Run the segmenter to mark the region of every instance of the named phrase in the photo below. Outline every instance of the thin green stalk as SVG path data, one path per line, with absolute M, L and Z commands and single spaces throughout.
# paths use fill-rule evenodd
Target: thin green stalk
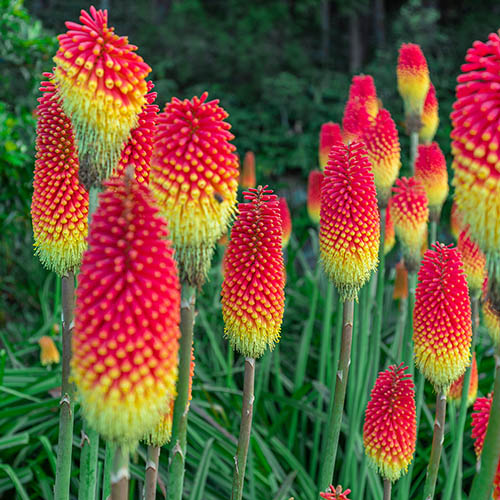
M 444 439 L 444 433 L 446 409 L 446 394 L 441 390 L 437 393 L 436 400 L 436 414 L 434 426 L 434 430 L 431 453 L 424 490 L 424 500 L 432 500 L 434 496 L 441 455 L 442 447 Z
M 348 300 L 344 301 L 343 314 L 342 341 L 337 373 L 337 379 L 335 387 L 332 410 L 330 413 L 326 434 L 319 486 L 319 491 L 325 491 L 332 481 L 340 431 L 348 377 L 352 339 L 354 304 L 354 300 Z
M 106 442 L 105 455 L 103 477 L 102 500 L 109 500 L 111 493 L 111 472 L 113 459 L 113 455 L 114 447 L 110 442 Z
M 406 325 L 404 334 L 403 353 L 403 361 L 409 368 L 412 375 L 414 374 L 413 353 L 413 312 L 415 300 L 415 295 L 417 280 L 417 276 L 416 272 L 408 272 L 408 308 L 406 320 Z
M 391 496 L 392 484 L 390 480 L 386 479 L 384 479 L 384 487 L 383 500 L 391 500 Z
M 429 243 L 430 245 L 434 244 L 437 240 L 437 221 L 433 220 L 431 220 L 429 226 L 430 226 L 429 237 Z
M 401 360 L 403 355 L 404 335 L 407 315 L 408 313 L 408 298 L 406 297 L 400 299 L 399 308 L 399 312 L 396 324 L 394 348 L 396 349 L 395 360 Z
M 187 433 L 189 402 L 188 396 L 189 392 L 189 385 L 195 309 L 195 289 L 184 283 L 182 287 L 181 312 L 181 320 L 180 325 L 181 335 L 179 353 L 179 367 L 177 387 L 177 397 L 174 406 L 170 458 L 167 495 L 169 500 L 181 500 L 183 488 L 187 442 Z
M 113 462 L 111 477 L 111 500 L 128 500 L 129 480 L 130 476 L 129 469 L 129 456 L 128 451 L 125 451 L 122 447 L 118 446 L 115 451 Z
M 97 470 L 99 443 L 99 434 L 91 428 L 86 426 L 85 420 L 82 432 L 82 444 L 80 462 L 80 483 L 78 500 L 95 500 L 95 487 L 97 475 Z
M 251 432 L 254 398 L 255 358 L 245 358 L 245 364 L 243 398 L 241 423 L 236 456 L 234 458 L 234 470 L 232 491 L 231 500 L 241 500 L 243 495 L 244 479 L 249 445 Z
M 418 131 L 419 130 L 410 132 L 410 155 L 411 175 L 413 176 L 415 173 L 415 165 L 417 154 L 418 149 L 419 135 Z
M 158 467 L 160 452 L 160 447 L 157 446 L 149 445 L 147 449 L 147 459 L 145 475 L 145 485 L 144 500 L 155 500 L 156 498 L 157 481 L 158 473 Z
M 471 500 L 489 500 L 491 496 L 492 486 L 493 481 L 497 467 L 500 454 L 500 355 L 498 347 L 495 354 L 495 365 L 496 369 L 494 385 L 494 392 L 486 434 L 479 464 L 479 469 L 474 478 L 469 498 Z
M 73 429 L 74 415 L 73 388 L 69 381 L 71 354 L 71 341 L 73 326 L 73 321 L 75 286 L 74 272 L 69 272 L 67 276 L 63 276 L 61 280 L 62 297 L 62 375 L 59 426 L 59 432 L 57 452 L 56 472 L 54 496 L 54 500 L 68 500 L 70 492 L 70 484 L 72 457 Z

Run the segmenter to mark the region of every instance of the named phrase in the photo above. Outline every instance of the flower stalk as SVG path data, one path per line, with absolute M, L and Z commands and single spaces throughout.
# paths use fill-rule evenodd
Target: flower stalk
M 145 500 L 155 500 L 156 498 L 157 479 L 158 475 L 158 469 L 159 457 L 161 448 L 157 446 L 149 445 L 147 451 L 147 460 L 145 476 Z
M 122 447 L 117 445 L 113 460 L 113 466 L 111 476 L 111 500 L 128 500 L 129 480 L 130 476 L 129 469 L 129 453 Z
M 82 443 L 80 463 L 80 483 L 78 500 L 94 500 L 97 477 L 98 451 L 99 449 L 99 433 L 86 424 L 85 419 L 82 432 Z
M 391 498 L 392 482 L 388 479 L 384 479 L 384 487 L 383 500 L 391 500 Z

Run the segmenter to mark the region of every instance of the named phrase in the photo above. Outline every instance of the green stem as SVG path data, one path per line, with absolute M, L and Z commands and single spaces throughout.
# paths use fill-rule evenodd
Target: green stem
M 177 397 L 174 406 L 170 459 L 167 494 L 169 500 L 181 500 L 182 496 L 185 467 L 185 463 L 187 444 L 187 433 L 189 402 L 189 385 L 195 309 L 195 289 L 184 283 L 182 287 L 181 316 L 180 328 L 181 332 L 179 355 L 179 369 L 177 387 Z
M 70 271 L 67 276 L 63 276 L 61 280 L 62 296 L 62 373 L 61 394 L 59 422 L 59 432 L 57 452 L 56 472 L 54 496 L 54 500 L 68 500 L 70 492 L 70 483 L 72 459 L 73 430 L 74 416 L 73 388 L 69 381 L 71 354 L 71 341 L 73 325 L 74 299 L 75 290 L 74 273 Z
M 391 496 L 392 484 L 390 480 L 386 479 L 384 479 L 384 487 L 383 500 L 391 500 Z
M 149 445 L 147 451 L 147 459 L 145 477 L 145 493 L 144 500 L 155 500 L 156 498 L 157 481 L 158 473 L 158 467 L 160 451 L 160 447 L 151 445 Z
M 343 314 L 342 341 L 337 373 L 337 379 L 335 387 L 332 410 L 330 414 L 327 429 L 319 485 L 320 491 L 325 491 L 332 482 L 341 424 L 349 369 L 352 338 L 354 303 L 353 299 L 344 301 Z
M 408 272 L 408 309 L 406 319 L 406 325 L 404 334 L 403 351 L 403 361 L 410 368 L 410 372 L 413 376 L 414 371 L 413 356 L 413 312 L 415 300 L 415 295 L 417 280 L 417 276 L 416 272 Z
M 95 487 L 97 475 L 98 454 L 99 446 L 99 434 L 91 428 L 87 428 L 85 420 L 82 432 L 82 444 L 80 462 L 80 483 L 78 500 L 95 500 Z
M 413 131 L 411 132 L 410 133 L 410 157 L 411 173 L 412 177 L 415 173 L 415 165 L 417 154 L 418 149 L 419 135 L 418 131 Z
M 111 500 L 128 500 L 129 478 L 130 478 L 129 467 L 129 456 L 128 451 L 125 451 L 122 447 L 118 446 L 115 451 L 111 477 Z
M 437 222 L 433 220 L 430 223 L 429 239 L 429 243 L 430 245 L 434 244 L 437 240 Z
M 442 389 L 437 393 L 436 400 L 436 414 L 434 426 L 434 430 L 431 453 L 424 490 L 424 500 L 432 500 L 434 497 L 436 482 L 439 469 L 440 460 L 444 436 L 444 432 L 446 409 L 446 396 Z
M 255 358 L 245 358 L 245 364 L 243 398 L 241 423 L 236 456 L 234 458 L 234 471 L 231 500 L 241 500 L 243 495 L 244 479 L 251 432 L 254 398 Z
M 111 493 L 111 473 L 113 457 L 113 446 L 110 442 L 106 442 L 105 455 L 103 477 L 102 500 L 109 500 Z

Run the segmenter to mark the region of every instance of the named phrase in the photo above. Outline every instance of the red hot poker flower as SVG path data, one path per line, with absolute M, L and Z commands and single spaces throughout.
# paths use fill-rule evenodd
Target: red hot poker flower
M 476 399 L 478 387 L 478 372 L 477 367 L 476 356 L 473 352 L 471 374 L 467 398 L 467 407 L 471 406 Z M 463 375 L 450 386 L 447 396 L 449 400 L 454 402 L 458 405 L 460 405 L 463 387 L 464 375 Z
M 289 209 L 286 198 L 282 197 L 278 197 L 278 202 L 282 224 L 282 245 L 284 249 L 288 244 L 291 236 L 292 228 L 292 221 Z
M 351 493 L 350 489 L 343 490 L 342 486 L 338 485 L 335 489 L 333 485 L 330 485 L 330 491 L 328 492 L 322 492 L 320 493 L 320 497 L 327 500 L 348 500 L 350 499 L 346 496 Z
M 486 257 L 480 249 L 478 245 L 470 239 L 468 228 L 466 228 L 459 234 L 457 248 L 461 254 L 468 285 L 472 295 L 476 295 L 480 294 L 484 282 L 486 278 Z
M 335 123 L 331 122 L 327 122 L 322 125 L 320 132 L 319 155 L 319 166 L 323 171 L 328 161 L 328 157 L 331 147 L 336 143 L 342 140 L 342 133 L 339 125 Z
M 321 195 L 321 189 L 322 181 L 324 176 L 323 172 L 317 170 L 313 170 L 309 173 L 308 182 L 308 189 L 307 208 L 310 219 L 315 223 L 319 223 L 320 217 Z
M 464 226 L 462 217 L 459 211 L 457 206 L 456 201 L 453 201 L 451 209 L 450 220 L 450 226 L 451 232 L 456 241 L 459 237 L 459 236 L 462 231 Z
M 251 151 L 247 151 L 245 154 L 241 171 L 239 179 L 239 183 L 242 188 L 246 189 L 251 188 L 255 188 L 256 184 L 255 154 Z
M 391 251 L 395 244 L 395 231 L 393 222 L 390 213 L 390 198 L 388 204 L 386 211 L 385 233 L 384 250 L 384 255 L 386 255 Z
M 429 88 L 424 104 L 424 106 L 421 118 L 422 126 L 419 132 L 419 138 L 424 144 L 428 144 L 432 142 L 436 133 L 439 124 L 438 103 L 434 86 L 431 82 Z

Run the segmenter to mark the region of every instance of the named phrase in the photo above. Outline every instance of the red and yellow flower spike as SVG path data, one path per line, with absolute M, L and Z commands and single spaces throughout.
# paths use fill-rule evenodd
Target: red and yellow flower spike
M 282 224 L 282 245 L 284 249 L 288 244 L 291 236 L 292 230 L 292 221 L 289 209 L 286 198 L 282 197 L 278 197 L 278 203 Z
M 431 81 L 424 104 L 423 111 L 421 117 L 422 126 L 419 132 L 419 138 L 422 143 L 427 144 L 432 142 L 436 133 L 439 123 L 439 109 L 434 86 Z
M 464 226 L 463 219 L 459 211 L 455 199 L 452 204 L 450 218 L 450 229 L 453 236 L 458 241 L 459 236 L 462 231 Z
M 222 309 L 226 335 L 232 347 L 246 357 L 257 358 L 263 355 L 268 345 L 271 349 L 279 340 L 284 308 L 284 295 L 285 275 L 282 248 L 282 225 L 278 199 L 266 185 L 244 192 L 244 197 L 247 202 L 239 204 L 239 214 L 231 230 L 231 238 L 224 257 L 224 280 L 222 286 Z
M 473 408 L 476 413 L 472 413 L 472 438 L 475 439 L 474 448 L 478 461 L 480 458 L 488 425 L 491 408 L 492 396 L 477 398 L 474 404 Z M 493 500 L 497 500 L 500 499 L 500 460 L 499 460 L 493 483 Z
M 332 485 L 330 485 L 330 492 L 320 492 L 320 497 L 327 500 L 351 500 L 346 496 L 351 493 L 350 489 L 343 490 L 342 486 L 338 485 L 336 488 Z
M 90 426 L 109 439 L 124 447 L 132 448 L 159 423 L 175 393 L 180 312 L 180 285 L 166 224 L 152 200 L 147 189 L 127 175 L 105 182 L 107 190 L 99 196 L 100 203 L 92 219 L 88 250 L 84 254 L 77 293 L 73 342 L 72 376 L 76 385 L 83 412 Z
M 386 211 L 385 226 L 384 252 L 384 255 L 386 255 L 391 251 L 395 244 L 395 234 L 394 225 L 390 213 L 390 200 L 389 198 L 388 206 Z
M 485 298 L 483 302 L 482 308 L 484 323 L 489 334 L 495 346 L 500 346 L 500 312 L 496 311 L 490 299 Z
M 251 188 L 255 188 L 256 184 L 256 179 L 255 156 L 252 151 L 247 151 L 245 154 L 242 167 L 240 174 L 239 181 L 240 186 L 245 189 Z
M 401 261 L 396 264 L 395 268 L 396 272 L 393 295 L 393 299 L 408 299 L 408 272 L 403 261 Z
M 42 336 L 38 342 L 41 350 L 40 353 L 40 360 L 42 365 L 45 366 L 57 363 L 59 363 L 60 359 L 60 354 L 51 336 Z
M 472 336 L 471 315 L 471 308 L 466 279 L 460 254 L 457 249 L 436 242 L 425 254 L 418 275 L 413 321 L 413 338 L 416 365 L 422 373 L 434 386 L 437 392 L 441 391 L 446 392 L 447 388 L 463 374 L 471 359 L 470 349 Z
M 388 110 L 382 109 L 373 121 L 373 125 L 365 128 L 360 135 L 361 140 L 365 143 L 368 156 L 372 164 L 373 171 L 378 200 L 381 207 L 386 207 L 391 194 L 391 189 L 395 181 L 398 176 L 401 164 L 400 157 L 400 146 L 397 128 Z
M 352 81 L 349 90 L 348 100 L 352 102 L 358 102 L 372 118 L 376 117 L 379 111 L 379 103 L 373 78 L 371 75 L 357 75 L 352 77 Z
M 60 275 L 64 275 L 78 267 L 86 246 L 88 206 L 88 194 L 79 181 L 78 174 L 79 167 L 78 158 L 71 121 L 64 113 L 50 73 L 43 73 L 48 80 L 41 83 L 42 96 L 38 99 L 39 103 L 37 109 L 38 121 L 37 125 L 36 154 L 31 211 L 36 252 L 43 265 Z
M 391 199 L 390 212 L 394 225 L 396 234 L 402 245 L 406 264 L 408 271 L 416 270 L 420 261 L 420 250 L 425 240 L 429 213 L 427 196 L 424 188 L 422 184 L 414 178 L 406 178 L 404 177 L 396 180 L 396 187 L 392 189 L 394 193 Z
M 307 208 L 309 216 L 312 222 L 318 224 L 320 219 L 321 193 L 321 187 L 324 175 L 321 171 L 317 170 L 313 170 L 309 172 L 308 181 L 308 189 Z
M 417 157 L 415 163 L 415 178 L 422 183 L 425 189 L 428 200 L 430 219 L 434 221 L 438 222 L 442 206 L 449 192 L 448 180 L 448 176 L 445 157 L 437 143 L 434 142 L 428 145 L 421 143 L 418 147 Z
M 478 374 L 476 358 L 476 354 L 473 352 L 472 363 L 470 380 L 467 398 L 467 407 L 470 407 L 474 402 L 476 400 L 478 387 Z M 460 405 L 463 387 L 464 374 L 450 386 L 447 396 L 448 400 Z
M 235 147 L 230 141 L 235 137 L 229 130 L 232 126 L 225 120 L 228 115 L 217 100 L 208 101 L 206 91 L 202 96 L 182 101 L 174 97 L 158 117 L 155 144 L 151 166 L 150 186 L 169 224 L 181 276 L 181 281 L 195 287 L 201 287 L 209 269 L 215 243 L 226 231 L 235 211 L 239 172 Z
M 327 122 L 322 125 L 320 130 L 319 151 L 319 166 L 323 171 L 328 161 L 328 158 L 331 147 L 336 143 L 342 140 L 342 132 L 340 127 L 337 123 L 331 122 Z
M 117 176 L 123 174 L 129 164 L 134 164 L 135 177 L 138 182 L 147 186 L 149 183 L 149 175 L 154 142 L 155 128 L 159 107 L 154 102 L 157 96 L 157 92 L 150 92 L 145 96 L 146 103 L 138 118 L 138 124 L 131 132 L 131 136 L 122 150 L 121 155 L 116 171 Z M 154 86 L 152 82 L 148 82 L 148 90 L 151 91 Z
M 119 159 L 123 143 L 127 141 L 131 130 L 138 124 L 138 116 L 146 103 L 147 84 L 145 79 L 152 69 L 136 53 L 137 47 L 128 43 L 128 38 L 114 34 L 114 28 L 108 26 L 107 12 L 90 7 L 90 14 L 82 9 L 80 17 L 81 24 L 67 22 L 68 33 L 58 35 L 59 49 L 54 58 L 56 65 L 54 77 L 59 92 L 63 99 L 62 105 L 65 112 L 72 120 L 81 157 L 88 155 L 98 177 L 92 181 L 100 181 L 109 175 Z
M 402 362 L 399 366 L 393 365 L 378 375 L 365 412 L 365 420 L 363 430 L 363 440 L 366 454 L 371 464 L 375 466 L 382 478 L 394 482 L 404 473 L 406 473 L 415 451 L 416 437 L 416 414 L 414 388 L 410 373 L 406 373 L 407 368 Z
M 398 90 L 404 102 L 405 114 L 409 117 L 415 117 L 420 121 L 424 105 L 430 86 L 430 81 L 429 72 L 426 59 L 419 45 L 411 43 L 406 44 L 402 44 L 399 51 L 397 70 L 397 76 Z
M 458 238 L 457 248 L 461 254 L 468 285 L 472 296 L 480 294 L 483 285 L 486 278 L 486 258 L 484 254 L 476 243 L 472 241 L 469 235 L 468 228 L 465 228 L 460 234 Z
M 371 164 L 362 143 L 354 142 L 347 146 L 342 143 L 335 144 L 331 150 L 322 185 L 321 194 L 320 225 L 320 258 L 327 276 L 333 281 L 343 301 L 356 299 L 358 291 L 368 279 L 371 273 L 377 267 L 380 238 L 380 222 Z

